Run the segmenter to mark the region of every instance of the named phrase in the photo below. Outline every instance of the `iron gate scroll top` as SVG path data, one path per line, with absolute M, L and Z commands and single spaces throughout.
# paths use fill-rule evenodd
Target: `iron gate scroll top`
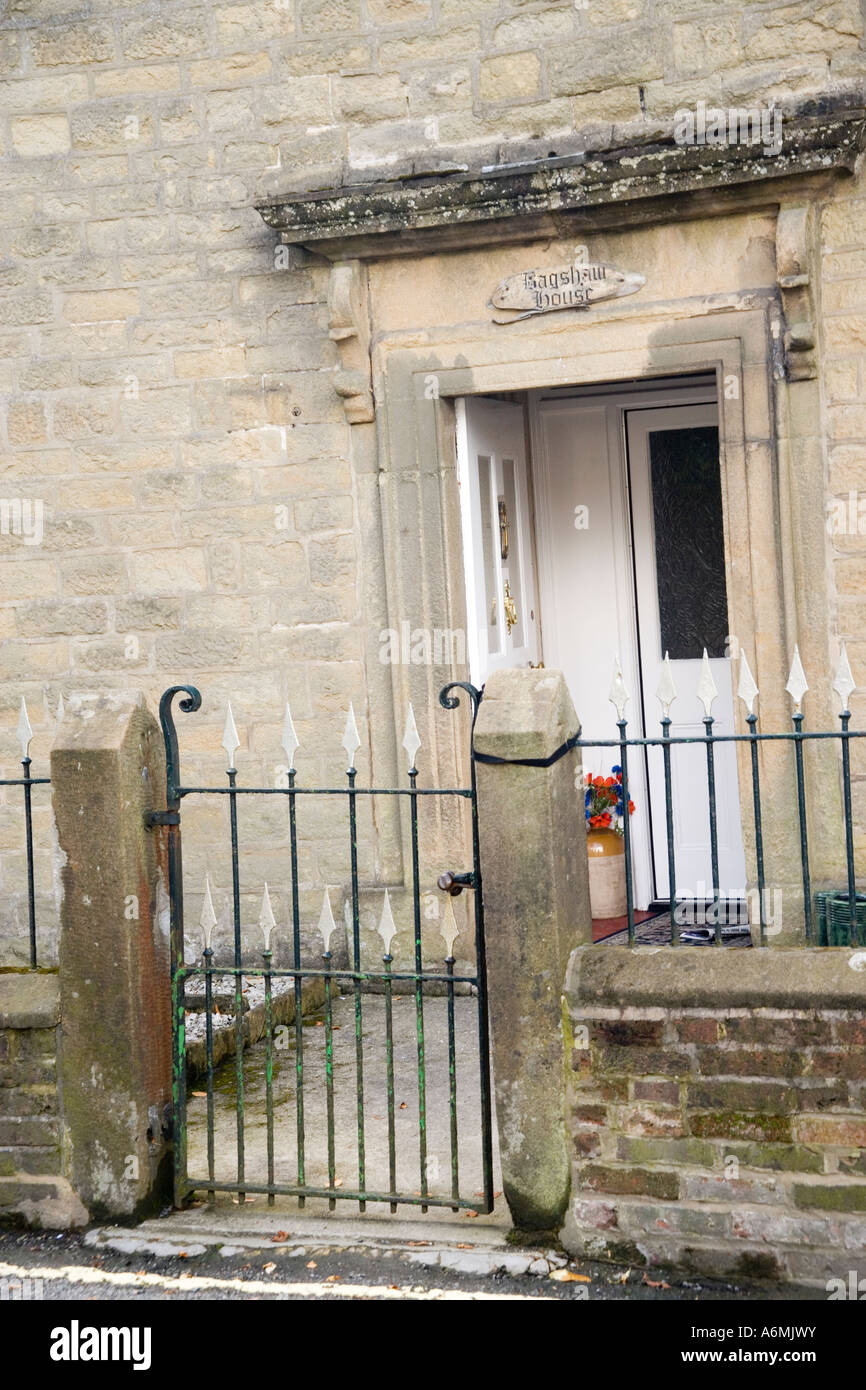
M 490 1075 L 483 917 L 474 764 L 469 787 L 420 787 L 416 758 L 421 742 L 410 704 L 402 742 L 408 758 L 407 785 L 382 788 L 358 786 L 355 756 L 361 742 L 351 705 L 342 742 L 347 757 L 346 784 L 336 787 L 299 786 L 294 754 L 300 746 L 288 704 L 281 738 L 288 765 L 278 787 L 240 786 L 234 760 L 240 741 L 229 704 L 222 743 L 228 762 L 225 786 L 182 784 L 173 702 L 186 714 L 200 710 L 203 698 L 195 687 L 183 684 L 164 691 L 159 710 L 166 752 L 166 808 L 148 822 L 165 830 L 171 943 L 174 1170 L 174 1204 L 180 1206 L 194 1193 L 265 1193 L 272 1205 L 277 1195 L 326 1199 L 332 1210 L 338 1200 L 414 1206 L 491 1211 L 494 1202 Z M 381 968 L 368 969 L 362 955 L 358 825 L 359 799 L 384 796 L 406 799 L 412 868 L 409 901 L 411 969 L 396 961 L 391 947 L 398 930 L 388 888 L 383 889 L 379 925 Z M 438 922 L 444 961 L 437 969 L 424 968 L 419 808 L 430 797 L 467 802 L 471 815 L 472 872 L 451 876 L 475 888 L 467 913 L 474 936 L 475 968 L 456 969 L 455 942 L 460 933 L 449 894 Z M 274 965 L 273 938 L 279 927 L 268 883 L 256 884 L 263 948 L 255 953 L 244 946 L 242 901 L 247 892 L 238 809 L 262 797 L 282 798 L 286 810 L 288 965 Z M 303 942 L 309 927 L 309 887 L 300 870 L 304 797 L 338 798 L 348 823 L 347 965 L 335 960 L 332 938 L 337 927 L 328 887 L 320 884 L 319 962 L 312 964 Z M 191 829 L 197 797 L 227 798 L 225 942 L 206 874 L 200 919 L 203 947 L 199 961 L 186 961 L 181 823 Z M 455 711 L 467 695 L 474 727 L 481 693 L 467 683 L 453 683 L 439 694 L 442 707 Z M 203 1073 L 204 1090 L 192 1090 L 191 1079 Z

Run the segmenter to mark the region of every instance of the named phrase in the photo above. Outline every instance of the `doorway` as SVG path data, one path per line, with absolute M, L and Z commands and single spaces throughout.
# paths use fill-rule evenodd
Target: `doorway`
M 719 426 L 715 375 L 709 373 L 687 378 L 531 392 L 520 398 L 464 398 L 457 403 L 459 468 L 472 680 L 479 685 L 497 667 L 541 662 L 564 671 L 586 740 L 617 738 L 616 715 L 608 697 L 616 658 L 631 697 L 626 713 L 629 737 L 659 737 L 662 708 L 656 696 L 667 652 L 677 693 L 671 712 L 674 737 L 704 736 L 704 711 L 697 694 L 704 648 L 718 693 L 712 707 L 714 735 L 734 733 Z M 709 814 L 704 747 L 698 744 L 672 750 L 672 787 L 678 901 L 706 903 L 713 898 L 708 828 Z M 664 784 L 660 749 L 630 760 L 630 787 L 636 810 L 631 822 L 635 908 L 648 911 L 669 901 Z M 721 898 L 733 904 L 744 896 L 746 879 L 734 745 L 720 743 L 715 752 Z M 608 776 L 617 759 L 615 749 L 586 749 L 585 769 Z

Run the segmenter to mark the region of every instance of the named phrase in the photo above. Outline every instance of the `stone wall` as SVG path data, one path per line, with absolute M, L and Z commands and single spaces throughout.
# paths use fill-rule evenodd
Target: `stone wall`
M 14 730 L 20 696 L 26 694 L 36 732 L 34 760 L 48 754 L 60 694 L 116 686 L 142 691 L 153 705 L 168 683 L 195 678 L 205 694 L 203 711 L 182 730 L 190 776 L 221 777 L 220 736 L 228 697 L 238 720 L 242 777 L 272 783 L 285 759 L 279 743 L 283 704 L 289 697 L 302 746 L 298 764 L 310 783 L 343 775 L 339 744 L 346 707 L 353 700 L 368 752 L 363 567 L 378 563 L 363 530 L 350 435 L 332 379 L 338 356 L 328 334 L 325 262 L 275 244 L 253 204 L 273 192 L 367 177 L 375 166 L 395 176 L 443 165 L 602 145 L 669 124 L 676 107 L 707 101 L 758 102 L 815 92 L 863 74 L 862 17 L 859 1 L 727 4 L 698 0 L 583 0 L 533 4 L 478 0 L 261 0 L 232 4 L 108 4 L 101 0 L 13 0 L 0 23 L 0 166 L 6 196 L 0 209 L 0 463 L 4 501 L 44 508 L 41 544 L 2 527 L 0 550 L 0 771 L 18 771 Z M 825 209 L 828 487 L 862 487 L 864 316 L 862 262 L 866 237 L 862 183 Z M 855 671 L 866 684 L 860 633 L 866 565 L 857 535 L 840 540 L 836 578 Z M 312 815 L 302 830 L 304 883 L 346 882 L 346 842 Z M 285 824 L 263 808 L 247 828 L 256 845 L 244 913 L 255 922 L 262 881 L 286 855 Z M 190 883 L 210 872 L 220 904 L 230 887 L 223 859 L 208 852 L 227 829 L 216 813 L 186 840 Z M 0 820 L 3 873 L 11 882 L 21 857 L 18 825 Z M 361 878 L 375 879 L 379 866 L 369 820 L 360 828 Z M 47 931 L 53 926 L 48 857 L 39 871 Z
M 566 988 L 574 1034 L 572 1084 L 573 1198 L 563 1237 L 572 1251 L 649 1266 L 666 1263 L 704 1273 L 776 1277 L 820 1287 L 862 1265 L 866 1236 L 866 1031 L 863 1016 L 863 956 L 844 951 L 752 952 L 681 949 L 674 953 L 585 948 L 573 954 Z
M 0 1223 L 20 1221 L 46 1228 L 59 1228 L 86 1223 L 87 1215 L 63 1174 L 64 1167 L 57 1071 L 59 1050 L 59 988 L 56 974 L 0 974 Z
M 861 689 L 852 696 L 853 726 L 866 727 L 866 641 L 866 398 L 866 169 L 822 209 L 821 235 L 822 269 L 820 335 L 824 405 L 823 426 L 827 443 L 828 544 L 835 611 L 830 620 L 849 650 L 854 677 Z M 855 739 L 852 751 L 852 768 L 859 782 L 857 845 L 858 856 L 866 850 L 866 802 L 865 798 L 866 752 Z M 836 528 L 834 509 L 841 503 L 847 516 L 847 530 Z

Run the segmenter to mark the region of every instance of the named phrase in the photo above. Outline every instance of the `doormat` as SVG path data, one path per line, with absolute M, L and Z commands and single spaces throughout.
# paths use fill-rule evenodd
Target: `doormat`
M 636 922 L 634 938 L 636 945 L 669 945 L 671 938 L 671 917 L 669 911 L 644 922 Z M 681 928 L 681 945 L 714 945 L 714 933 L 712 928 L 697 928 L 687 925 Z M 723 930 L 722 946 L 743 948 L 752 946 L 750 935 L 726 926 Z M 606 937 L 598 945 L 628 945 L 628 933 L 626 929 Z

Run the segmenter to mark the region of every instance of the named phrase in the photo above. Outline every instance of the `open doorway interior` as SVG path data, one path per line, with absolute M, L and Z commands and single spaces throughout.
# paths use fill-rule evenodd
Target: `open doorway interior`
M 562 388 L 498 397 L 467 397 L 457 402 L 458 448 L 471 678 L 479 686 L 495 668 L 543 663 L 563 670 L 587 740 L 616 739 L 616 717 L 609 698 L 614 661 L 618 658 L 631 699 L 627 711 L 628 737 L 659 737 L 662 708 L 656 696 L 667 652 L 678 696 L 671 710 L 674 737 L 704 736 L 703 709 L 697 694 L 704 648 L 718 692 L 712 711 L 716 736 L 735 732 L 726 578 L 721 463 L 715 375 L 585 388 Z M 679 745 L 672 752 L 672 789 L 678 901 L 702 903 L 712 900 L 705 745 Z M 637 807 L 631 821 L 635 908 L 645 911 L 669 902 L 662 750 L 650 748 L 630 760 L 631 795 Z M 715 751 L 720 897 L 734 903 L 745 893 L 745 869 L 734 744 L 719 743 Z M 618 761 L 616 749 L 584 749 L 585 770 L 607 776 Z

